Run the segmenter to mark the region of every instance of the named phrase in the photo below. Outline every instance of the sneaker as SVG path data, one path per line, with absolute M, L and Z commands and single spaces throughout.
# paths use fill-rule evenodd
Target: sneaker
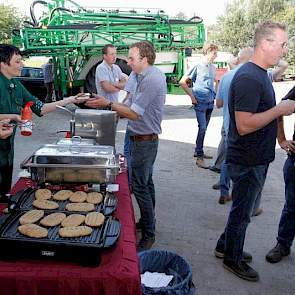
M 227 195 L 225 196 L 220 196 L 218 203 L 221 204 L 225 204 L 227 202 L 232 200 L 231 196 Z
M 206 159 L 213 159 L 213 156 L 209 155 L 204 153 L 203 158 Z
M 263 213 L 263 209 L 262 208 L 258 208 L 254 213 L 252 216 L 258 216 L 262 214 Z
M 242 261 L 249 263 L 252 261 L 252 255 L 250 253 L 243 251 L 242 257 Z M 215 256 L 220 259 L 223 259 L 224 257 L 224 249 L 218 248 L 216 247 L 214 251 Z
M 221 171 L 219 168 L 218 168 L 214 166 L 209 166 L 209 170 L 213 171 L 211 172 L 219 173 L 220 175 Z
M 212 189 L 217 190 L 221 189 L 220 188 L 220 182 L 217 183 L 213 185 L 212 184 Z
M 205 159 L 213 159 L 213 157 L 211 155 L 203 154 L 203 156 L 201 156 L 196 153 L 194 153 L 193 157 L 198 158 L 199 157 L 203 157 Z M 218 169 L 217 167 L 216 169 Z
M 196 162 L 196 164 L 199 168 L 208 169 L 209 167 L 205 162 L 203 158 L 204 157 L 197 157 Z
M 145 251 L 146 250 L 150 249 L 155 242 L 155 237 L 145 237 L 141 238 L 141 239 L 137 245 L 137 252 Z
M 267 261 L 271 263 L 276 263 L 280 261 L 281 261 L 284 256 L 288 256 L 290 253 L 290 247 L 282 245 L 283 244 L 277 243 L 277 245 L 267 253 L 266 258 Z
M 239 277 L 246 280 L 251 281 L 258 281 L 259 279 L 259 274 L 244 261 L 242 261 L 238 264 L 235 263 L 231 261 L 228 261 L 224 260 L 223 263 L 223 267 Z

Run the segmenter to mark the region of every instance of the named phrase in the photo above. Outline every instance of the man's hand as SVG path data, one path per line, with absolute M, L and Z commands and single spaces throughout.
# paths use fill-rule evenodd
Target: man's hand
M 20 115 L 14 114 L 16 115 L 12 115 L 14 116 L 10 119 L 17 122 L 21 122 L 20 123 L 24 121 L 22 120 Z
M 6 119 L 13 121 L 21 122 L 21 116 L 17 114 L 0 114 L 0 121 L 4 120 L 8 120 Z
M 90 95 L 89 93 L 78 93 L 77 95 L 73 96 L 74 101 L 73 102 L 77 104 L 83 103 L 87 101 L 88 99 L 89 101 Z
M 282 100 L 277 106 L 280 112 L 280 115 L 285 116 L 291 115 L 295 110 L 295 101 L 287 99 L 288 100 Z
M 95 94 L 95 98 L 89 101 L 87 101 L 85 105 L 92 108 L 104 108 L 108 106 L 110 102 L 109 100 L 103 97 L 96 95 Z
M 295 141 L 291 140 L 285 140 L 281 142 L 279 142 L 280 147 L 284 150 L 289 154 L 291 153 L 295 153 Z
M 5 120 L 0 121 L 0 139 L 5 139 L 11 136 L 13 132 L 13 127 L 9 125 L 10 121 L 9 119 Z
M 192 105 L 197 105 L 198 103 L 195 97 L 192 95 L 193 96 L 189 96 L 191 97 Z

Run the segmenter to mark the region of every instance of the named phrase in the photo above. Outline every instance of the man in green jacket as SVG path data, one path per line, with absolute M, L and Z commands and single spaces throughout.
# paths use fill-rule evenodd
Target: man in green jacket
M 23 64 L 20 50 L 15 46 L 4 44 L 0 44 L 0 114 L 5 114 L 20 115 L 24 105 L 30 101 L 33 102 L 32 110 L 36 115 L 41 116 L 55 110 L 57 105 L 61 106 L 65 106 L 71 103 L 77 102 L 75 96 L 69 97 L 57 102 L 54 102 L 45 104 L 29 93 L 23 85 L 17 80 L 13 78 L 20 75 Z M 14 142 L 16 127 L 15 127 L 10 137 L 0 139 L 0 194 L 3 198 L 9 191 L 11 187 L 13 166 L 14 146 Z M 79 103 L 83 102 L 83 98 L 79 98 Z

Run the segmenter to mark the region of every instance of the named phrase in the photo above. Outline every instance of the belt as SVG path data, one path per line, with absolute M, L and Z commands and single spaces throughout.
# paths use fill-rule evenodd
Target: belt
M 147 134 L 143 135 L 132 135 L 130 136 L 130 140 L 135 141 L 149 141 L 156 140 L 158 139 L 158 135 L 156 134 Z

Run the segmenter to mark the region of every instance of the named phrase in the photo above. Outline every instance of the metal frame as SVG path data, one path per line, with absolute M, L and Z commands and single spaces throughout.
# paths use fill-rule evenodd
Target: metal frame
M 199 18 L 188 21 L 172 20 L 162 11 L 141 13 L 134 11 L 111 10 L 103 9 L 99 11 L 86 9 L 75 2 L 70 0 L 49 0 L 47 1 L 34 1 L 31 6 L 31 12 L 32 22 L 19 31 L 14 31 L 13 43 L 23 49 L 25 56 L 48 56 L 53 57 L 55 68 L 55 87 L 61 89 L 62 95 L 67 94 L 67 89 L 76 86 L 82 86 L 84 81 L 77 79 L 90 57 L 94 55 L 101 55 L 101 50 L 104 45 L 111 43 L 117 47 L 118 53 L 127 53 L 128 48 L 132 43 L 145 40 L 152 42 L 157 51 L 175 51 L 179 53 L 179 61 L 175 66 L 174 72 L 166 75 L 168 83 L 175 83 L 183 73 L 183 67 L 184 47 L 201 48 L 205 40 L 205 31 L 203 21 Z M 47 7 L 48 13 L 37 20 L 34 14 L 34 7 L 37 3 Z M 72 69 L 73 75 L 69 74 Z

